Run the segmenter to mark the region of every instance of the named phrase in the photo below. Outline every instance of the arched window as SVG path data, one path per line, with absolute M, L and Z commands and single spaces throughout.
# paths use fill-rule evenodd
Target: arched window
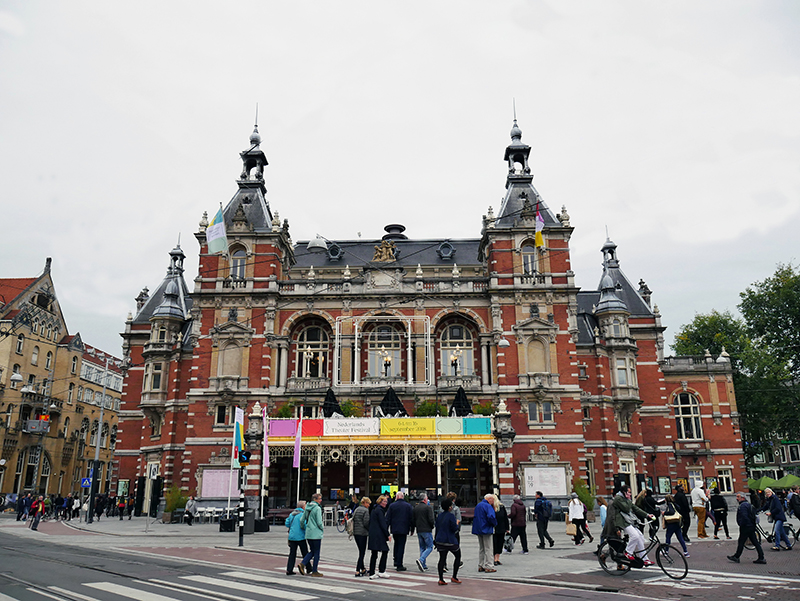
M 31 364 L 35 366 L 36 365 L 38 365 L 38 360 L 39 350 L 40 350 L 38 346 L 34 346 L 31 356 Z
M 690 393 L 681 393 L 675 397 L 674 405 L 676 421 L 679 439 L 687 439 L 692 440 L 703 439 L 702 427 L 700 413 L 700 405 L 697 397 Z
M 14 407 L 13 405 L 9 405 L 6 411 L 5 420 L 5 426 L 8 430 L 11 426 L 12 419 L 13 417 Z
M 536 257 L 536 250 L 535 246 L 529 243 L 527 243 L 522 246 L 521 250 L 523 273 L 526 275 L 532 275 L 537 272 Z
M 68 387 L 68 393 L 67 400 L 68 404 L 72 404 L 74 395 L 75 385 L 74 383 L 70 383 Z
M 245 273 L 246 253 L 243 249 L 239 248 L 234 250 L 231 257 L 231 264 L 230 275 L 233 279 L 237 279 L 241 280 L 245 278 Z
M 111 429 L 110 438 L 110 448 L 111 450 L 115 450 L 116 445 L 117 441 L 117 433 L 118 429 L 117 425 L 113 425 Z
M 65 438 L 67 438 L 69 433 L 70 418 L 68 415 L 64 420 L 63 430 L 63 434 Z
M 84 418 L 81 423 L 80 434 L 80 439 L 84 441 L 86 440 L 86 437 L 89 430 L 89 420 L 88 418 Z
M 378 325 L 370 334 L 368 340 L 368 375 L 375 377 L 395 377 L 400 375 L 401 367 L 401 333 L 391 325 Z
M 51 474 L 51 464 L 49 459 L 46 454 L 42 454 L 42 463 L 40 476 L 39 481 L 39 489 L 45 496 L 47 495 L 49 478 Z
M 528 373 L 540 373 L 547 372 L 547 346 L 541 339 L 533 339 L 527 346 L 527 369 Z
M 109 432 L 109 424 L 106 422 L 102 425 L 101 434 L 100 444 L 101 448 L 106 448 Z
M 76 374 L 77 370 L 78 358 L 76 357 L 72 357 L 71 362 L 71 372 L 72 374 Z
M 20 374 L 20 370 L 21 368 L 19 364 L 14 364 L 12 369 L 12 373 L 15 374 Z M 16 389 L 17 387 L 17 382 L 11 381 L 10 385 L 12 389 Z
M 20 334 L 19 334 L 17 338 L 16 346 L 15 348 L 15 352 L 19 354 L 22 354 L 24 346 L 24 339 L 25 341 L 24 335 Z
M 99 420 L 94 420 L 91 427 L 90 438 L 89 446 L 93 447 L 96 445 L 99 428 Z
M 46 358 L 45 369 L 50 370 L 52 366 L 53 354 L 51 351 L 48 351 Z
M 304 329 L 300 334 L 297 341 L 296 368 L 297 377 L 309 377 L 318 378 L 325 377 L 329 350 L 329 338 L 327 332 L 319 326 L 311 326 Z
M 39 319 L 35 318 L 32 325 L 32 333 L 34 334 L 38 334 L 39 330 Z
M 474 372 L 474 353 L 472 336 L 468 328 L 460 324 L 447 325 L 442 334 L 440 345 L 440 351 L 442 374 L 452 376 L 471 376 Z
M 51 340 L 52 334 L 52 326 L 53 325 L 49 324 L 47 326 L 47 334 L 46 336 L 48 340 Z

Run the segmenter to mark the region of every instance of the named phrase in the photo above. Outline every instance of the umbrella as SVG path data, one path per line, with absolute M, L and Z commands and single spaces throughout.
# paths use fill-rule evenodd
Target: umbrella
M 763 476 L 763 477 L 756 480 L 752 479 L 748 480 L 748 487 L 751 491 L 754 490 L 763 490 L 768 487 L 772 487 L 778 482 L 775 480 L 767 476 Z
M 787 489 L 792 487 L 796 485 L 800 485 L 800 478 L 792 474 L 786 474 L 772 485 L 773 488 L 783 489 Z
M 387 417 L 399 417 L 408 415 L 402 403 L 395 392 L 392 387 L 389 387 L 382 400 L 378 409 L 382 416 Z
M 332 388 L 328 388 L 323 406 L 323 415 L 325 418 L 336 417 L 343 417 L 342 411 L 338 401 Z
M 463 387 L 459 387 L 456 393 L 455 398 L 449 413 L 451 417 L 461 417 L 473 414 L 472 408 L 468 400 Z

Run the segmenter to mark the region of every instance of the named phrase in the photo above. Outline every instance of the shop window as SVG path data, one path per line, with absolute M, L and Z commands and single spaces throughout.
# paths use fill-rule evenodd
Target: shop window
M 691 440 L 702 440 L 703 436 L 700 413 L 700 405 L 698 400 L 692 393 L 681 393 L 675 397 L 674 406 L 678 435 L 678 439 Z
M 443 375 L 458 376 L 470 376 L 474 374 L 474 353 L 472 336 L 468 328 L 460 324 L 454 324 L 446 327 L 443 332 L 440 343 L 441 361 Z
M 297 339 L 295 364 L 297 377 L 306 378 L 320 378 L 325 377 L 329 354 L 329 338 L 327 332 L 319 326 L 310 326 L 301 331 Z
M 388 325 L 382 325 L 376 327 L 370 334 L 368 340 L 368 375 L 374 377 L 396 377 L 400 375 L 401 365 L 401 333 L 393 327 Z

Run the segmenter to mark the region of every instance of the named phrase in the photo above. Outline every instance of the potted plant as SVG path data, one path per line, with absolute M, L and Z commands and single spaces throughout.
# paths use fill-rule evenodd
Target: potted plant
M 162 515 L 162 523 L 171 523 L 173 512 L 178 509 L 184 509 L 188 500 L 188 497 L 183 495 L 181 490 L 177 485 L 172 485 L 167 490 L 165 494 L 165 509 Z
M 580 478 L 576 476 L 573 480 L 573 491 L 577 494 L 580 501 L 586 506 L 587 512 L 587 522 L 595 522 L 595 517 L 593 510 L 595 499 L 595 494 L 594 490 L 590 490 L 587 484 Z

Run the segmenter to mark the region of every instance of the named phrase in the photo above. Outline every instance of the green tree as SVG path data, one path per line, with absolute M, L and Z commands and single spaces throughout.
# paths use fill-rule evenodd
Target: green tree
M 746 326 L 743 320 L 735 317 L 729 311 L 721 312 L 714 310 L 708 314 L 696 314 L 692 322 L 681 327 L 676 335 L 673 350 L 680 355 L 704 355 L 706 351 L 716 356 L 721 354 L 724 349 L 731 357 L 738 359 L 742 357 L 744 351 L 749 345 Z
M 435 401 L 428 400 L 423 402 L 418 405 L 415 411 L 415 417 L 426 417 L 446 415 L 446 407 L 444 407 Z

